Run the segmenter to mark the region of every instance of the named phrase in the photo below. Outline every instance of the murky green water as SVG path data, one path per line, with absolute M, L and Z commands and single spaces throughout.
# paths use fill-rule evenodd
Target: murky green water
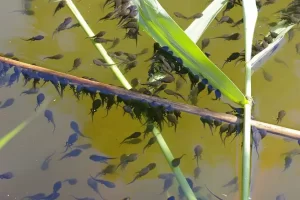
M 157 143 L 143 154 L 142 150 L 148 139 L 139 144 L 118 144 L 126 137 L 136 131 L 144 131 L 145 127 L 128 115 L 123 116 L 123 110 L 114 106 L 106 118 L 105 108 L 96 112 L 93 123 L 89 114 L 92 101 L 88 96 L 77 102 L 70 90 L 66 91 L 63 100 L 58 96 L 53 86 L 45 85 L 41 90 L 47 97 L 54 99 L 47 108 L 53 111 L 56 129 L 52 134 L 52 127 L 42 113 L 4 148 L 0 152 L 0 174 L 9 171 L 14 172 L 15 178 L 8 180 L 0 180 L 0 200 L 20 199 L 25 196 L 40 193 L 51 194 L 54 182 L 71 178 L 78 178 L 78 183 L 73 186 L 63 184 L 60 199 L 73 199 L 70 195 L 78 197 L 92 197 L 99 199 L 98 195 L 87 186 L 88 177 L 102 170 L 107 165 L 92 162 L 89 158 L 90 154 L 108 155 L 116 158 L 125 153 L 139 153 L 137 161 L 129 164 L 125 171 L 118 170 L 115 175 L 106 175 L 105 179 L 115 182 L 117 188 L 111 189 L 100 186 L 100 192 L 105 199 L 116 200 L 129 196 L 134 200 L 167 199 L 167 195 L 178 196 L 177 183 L 165 194 L 159 195 L 163 188 L 163 181 L 157 178 L 157 174 L 171 172 L 171 171 Z M 101 57 L 80 27 L 64 31 L 51 38 L 54 29 L 66 18 L 73 15 L 66 7 L 53 16 L 53 12 L 57 4 L 46 1 L 31 1 L 36 16 L 29 16 L 11 12 L 22 8 L 22 0 L 11 0 L 1 4 L 0 11 L 1 34 L 0 41 L 0 53 L 13 52 L 20 60 L 62 72 L 70 71 L 74 59 L 78 57 L 82 58 L 82 65 L 72 75 L 92 77 L 102 82 L 117 85 L 121 85 L 111 71 L 94 65 L 91 60 Z M 204 196 L 210 196 L 203 184 L 205 184 L 216 194 L 225 199 L 239 199 L 239 191 L 231 192 L 235 187 L 225 188 L 221 186 L 234 177 L 241 175 L 240 138 L 224 147 L 216 130 L 213 137 L 208 128 L 204 129 L 198 117 L 183 113 L 176 132 L 173 127 L 163 126 L 163 135 L 174 156 L 178 157 L 185 153 L 180 166 L 185 176 L 193 179 L 194 185 L 203 187 L 199 192 Z M 295 38 L 284 46 L 276 55 L 288 64 L 288 68 L 271 60 L 264 65 L 264 69 L 273 75 L 273 82 L 267 82 L 263 77 L 261 69 L 253 75 L 253 95 L 256 102 L 254 114 L 257 120 L 275 124 L 278 111 L 284 109 L 288 113 L 281 125 L 299 130 L 300 109 L 299 104 L 300 93 L 299 82 L 300 72 L 298 56 L 295 51 L 295 45 L 299 39 L 299 33 Z M 283 192 L 288 200 L 298 199 L 298 174 L 299 158 L 294 157 L 291 167 L 283 173 L 284 157 L 280 154 L 299 147 L 296 141 L 289 142 L 269 135 L 261 142 L 259 159 L 255 163 L 255 174 L 253 181 L 252 199 L 271 200 Z M 0 138 L 33 114 L 36 103 L 36 95 L 19 95 L 24 90 L 30 88 L 30 83 L 24 88 L 21 79 L 18 84 L 14 84 L 11 88 L 1 87 L 0 101 L 10 98 L 15 98 L 15 102 L 10 108 L 0 109 Z M 109 12 L 108 8 L 102 10 L 103 1 L 83 0 L 75 3 L 95 33 L 105 29 L 108 38 L 124 38 L 125 30 L 116 29 L 117 21 L 96 23 L 98 19 Z M 62 154 L 66 140 L 73 131 L 69 128 L 72 120 L 78 121 L 81 131 L 93 139 L 80 138 L 78 144 L 92 143 L 93 148 L 83 152 L 79 157 L 58 161 Z M 244 40 L 230 42 L 217 39 L 212 41 L 205 51 L 210 52 L 212 61 L 221 66 L 231 52 L 243 50 Z M 160 0 L 161 4 L 170 14 L 176 11 L 189 15 L 201 11 L 208 5 L 203 1 L 190 0 L 184 1 L 177 1 Z M 256 35 L 268 33 L 268 24 L 278 18 L 273 13 L 290 2 L 281 1 L 272 6 L 264 7 L 260 13 L 256 31 Z M 136 48 L 134 40 L 123 40 L 113 51 L 121 50 L 132 53 L 136 53 L 147 47 L 152 52 L 153 40 L 143 31 Z M 235 67 L 232 62 L 224 66 L 224 71 L 243 91 L 244 85 L 243 63 Z M 140 57 L 138 66 L 125 75 L 127 79 L 138 78 L 146 83 L 148 64 L 144 60 L 150 57 L 150 53 Z M 219 36 L 225 33 L 243 32 L 243 26 L 232 28 L 226 24 L 218 25 L 214 22 L 202 38 Z M 203 93 L 199 99 L 198 106 L 221 112 L 229 111 L 231 109 L 221 102 L 214 101 Z M 200 163 L 201 173 L 199 179 L 194 180 L 193 173 L 196 163 L 193 159 L 193 147 L 200 143 L 204 150 Z M 132 180 L 136 172 L 151 162 L 156 162 L 157 167 L 146 176 L 130 185 L 125 185 Z M 48 170 L 42 171 L 40 167 L 44 159 L 56 150 Z M 46 35 L 45 40 L 31 43 L 20 40 L 20 38 L 28 38 L 39 34 Z M 242 15 L 242 9 L 238 7 L 228 13 L 236 22 Z M 64 54 L 64 59 L 43 61 L 42 57 L 53 55 L 58 53 Z M 176 19 L 177 23 L 184 29 L 188 27 L 190 21 Z M 187 84 L 179 91 L 187 97 L 189 85 Z M 167 97 L 171 100 L 178 101 L 175 97 Z M 119 164 L 117 159 L 109 163 Z M 169 89 L 175 89 L 174 83 Z

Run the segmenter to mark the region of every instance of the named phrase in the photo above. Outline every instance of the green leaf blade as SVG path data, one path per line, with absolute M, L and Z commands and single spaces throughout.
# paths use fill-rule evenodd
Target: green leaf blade
M 185 33 L 179 26 L 168 14 L 161 6 L 156 0 L 144 0 L 140 1 L 134 0 L 135 4 L 138 6 L 139 12 L 139 23 L 142 29 L 143 29 L 156 41 L 163 46 L 168 46 L 171 51 L 177 56 L 183 60 L 184 66 L 188 67 L 194 74 L 197 74 L 202 76 L 208 80 L 210 85 L 211 85 L 215 88 L 220 90 L 222 94 L 234 102 L 243 105 L 248 102 L 243 94 L 235 84 L 212 62 L 206 56 L 200 49 Z
M 215 0 L 210 3 L 210 5 L 202 12 L 203 16 L 201 18 L 195 19 L 185 31 L 185 32 L 190 38 L 195 43 L 197 43 L 200 38 L 211 23 L 222 9 L 224 8 L 228 1 L 226 0 Z

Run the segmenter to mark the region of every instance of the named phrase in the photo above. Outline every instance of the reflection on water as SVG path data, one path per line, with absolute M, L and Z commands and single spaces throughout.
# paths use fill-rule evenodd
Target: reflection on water
M 79 100 L 74 97 L 72 91 L 66 88 L 62 100 L 54 87 L 47 84 L 40 88 L 43 83 L 37 84 L 39 91 L 22 92 L 31 88 L 32 81 L 23 87 L 23 77 L 10 87 L 5 87 L 14 72 L 12 68 L 6 76 L 1 76 L 0 115 L 1 138 L 34 113 L 37 102 L 37 94 L 42 93 L 47 97 L 53 97 L 53 100 L 47 108 L 47 112 L 43 112 L 36 118 L 0 151 L 0 172 L 3 176 L 0 180 L 0 200 L 18 199 L 40 193 L 40 197 L 52 194 L 52 199 L 59 193 L 58 199 L 70 199 L 87 197 L 100 199 L 100 195 L 105 199 L 122 199 L 128 196 L 134 199 L 165 199 L 173 194 L 178 200 L 178 185 L 175 178 L 172 185 L 157 176 L 171 171 L 157 143 L 153 143 L 143 154 L 143 149 L 152 137 L 151 132 L 144 140 L 143 135 L 139 136 L 142 140 L 133 140 L 120 145 L 124 138 L 135 132 L 143 133 L 146 127 L 137 120 L 132 120 L 131 114 L 124 114 L 123 108 L 113 105 L 108 114 L 105 107 L 100 106 L 95 113 L 92 121 L 89 114 L 93 100 L 87 95 Z M 46 1 L 32 1 L 32 8 L 35 12 L 34 16 L 23 15 L 18 12 L 9 12 L 23 9 L 21 0 L 6 1 L 0 8 L 1 36 L 1 53 L 14 52 L 16 56 L 22 60 L 63 72 L 69 71 L 72 67 L 75 58 L 82 58 L 82 64 L 71 73 L 77 76 L 87 76 L 106 83 L 121 85 L 108 68 L 93 65 L 93 60 L 101 57 L 80 27 L 60 32 L 52 39 L 52 33 L 65 18 L 73 17 L 68 9 L 62 9 L 53 17 L 53 12 L 57 4 Z M 204 129 L 199 117 L 182 113 L 182 117 L 179 121 L 176 132 L 165 123 L 162 132 L 175 158 L 187 154 L 181 159 L 180 166 L 185 176 L 193 181 L 193 190 L 204 199 L 215 199 L 204 186 L 223 199 L 239 199 L 241 163 L 241 138 L 237 137 L 231 144 L 228 138 L 225 147 L 218 134 L 219 129 L 211 131 L 207 123 Z M 297 56 L 294 47 L 299 37 L 297 33 L 294 39 L 283 47 L 277 56 L 287 63 L 288 68 L 273 60 L 268 61 L 264 67 L 274 77 L 271 82 L 265 81 L 260 70 L 253 75 L 253 94 L 257 100 L 254 114 L 257 119 L 275 124 L 278 110 L 286 110 L 287 116 L 282 120 L 281 125 L 297 129 L 299 125 L 298 87 L 299 83 Z M 284 194 L 286 199 L 297 199 L 298 171 L 299 158 L 297 153 L 288 153 L 292 161 L 287 171 L 282 172 L 286 164 L 286 155 L 280 154 L 299 148 L 297 142 L 284 140 L 267 134 L 258 147 L 259 159 L 255 150 L 252 159 L 253 168 L 252 199 L 275 199 L 277 195 Z M 116 21 L 95 22 L 108 13 L 108 9 L 100 9 L 105 1 L 92 0 L 75 2 L 95 33 L 106 30 L 107 39 L 124 38 L 125 31 L 116 29 Z M 112 51 L 125 51 L 133 54 L 141 52 L 145 48 L 149 48 L 149 53 L 137 58 L 138 65 L 125 75 L 128 80 L 138 78 L 142 83 L 146 83 L 148 67 L 149 63 L 144 62 L 152 53 L 153 42 L 143 31 L 137 46 L 133 40 L 123 40 Z M 218 66 L 222 65 L 230 52 L 241 51 L 244 40 L 228 41 L 217 39 L 212 41 L 205 51 L 211 52 L 211 58 Z M 205 7 L 204 2 L 193 0 L 186 1 L 184 4 L 161 0 L 162 4 L 170 14 L 177 11 L 189 16 L 200 11 Z M 277 19 L 272 13 L 289 3 L 282 1 L 262 9 L 256 31 L 256 35 L 269 31 L 266 24 Z M 118 168 L 116 172 L 97 177 L 102 180 L 98 182 L 90 178 L 104 170 L 109 171 L 108 165 L 119 165 L 122 154 L 137 154 L 136 160 L 129 162 L 124 171 Z M 214 25 L 205 32 L 204 37 L 215 37 L 226 33 L 242 32 L 242 26 L 233 28 L 226 24 Z M 243 65 L 235 66 L 229 62 L 223 70 L 239 87 L 243 88 Z M 210 108 L 222 112 L 230 110 L 227 105 L 211 100 L 211 96 L 201 93 L 197 106 Z M 129 185 L 139 171 L 155 161 L 156 167 L 145 175 Z M 194 156 L 194 147 L 200 144 L 203 149 L 198 170 Z M 236 21 L 240 18 L 242 10 L 238 7 L 227 13 Z M 44 41 L 28 42 L 19 39 L 28 38 L 40 34 L 45 36 Z M 63 54 L 63 58 L 59 60 L 41 60 L 44 56 Z M 184 84 L 179 93 L 187 97 L 190 84 Z M 180 19 L 175 19 L 184 30 L 190 22 Z M 162 97 L 178 101 L 176 97 L 161 93 Z M 200 173 L 198 178 L 194 179 L 194 170 Z M 171 185 L 165 194 L 160 194 L 167 186 Z M 13 178 L 9 176 L 6 172 L 13 172 Z M 176 86 L 172 84 L 169 89 L 175 90 Z M 106 48 L 112 44 L 104 44 Z

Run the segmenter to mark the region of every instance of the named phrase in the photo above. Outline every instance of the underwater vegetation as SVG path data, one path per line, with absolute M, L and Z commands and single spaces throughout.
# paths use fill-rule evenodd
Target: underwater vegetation
M 139 145 L 141 153 L 133 152 L 128 154 L 120 151 L 120 155 L 105 155 L 98 153 L 90 153 L 87 157 L 91 165 L 104 165 L 98 173 L 87 176 L 84 184 L 101 199 L 111 199 L 107 196 L 102 194 L 102 189 L 114 190 L 120 187 L 117 183 L 110 181 L 106 175 L 116 174 L 127 170 L 128 166 L 133 165 L 144 156 L 146 156 L 150 148 L 158 143 L 157 137 L 152 135 L 154 127 L 158 127 L 159 131 L 163 131 L 166 126 L 171 127 L 176 132 L 182 117 L 181 111 L 162 101 L 154 101 L 135 99 L 120 90 L 114 92 L 111 88 L 99 87 L 62 76 L 57 76 L 42 70 L 36 70 L 12 64 L 7 60 L 1 60 L 0 65 L 0 87 L 10 87 L 23 81 L 23 87 L 27 87 L 19 96 L 35 96 L 36 104 L 31 110 L 38 112 L 48 97 L 43 87 L 50 85 L 54 88 L 59 96 L 64 99 L 66 90 L 71 91 L 77 100 L 89 99 L 91 103 L 87 115 L 94 124 L 101 118 L 110 117 L 109 112 L 113 109 L 122 109 L 122 115 L 138 122 L 146 129 L 142 132 L 137 130 L 130 133 L 124 138 L 120 138 L 119 147 L 125 145 Z M 107 0 L 101 7 L 109 12 L 97 21 L 117 20 L 117 28 L 125 29 L 124 38 L 109 37 L 103 29 L 91 37 L 85 37 L 86 41 L 107 46 L 108 54 L 126 74 L 130 72 L 141 64 L 141 57 L 151 53 L 150 57 L 144 60 L 149 66 L 147 70 L 147 80 L 143 82 L 139 76 L 130 80 L 131 92 L 141 95 L 158 98 L 175 99 L 181 102 L 197 105 L 200 98 L 207 97 L 214 102 L 220 103 L 225 94 L 213 83 L 213 79 L 204 73 L 196 73 L 184 62 L 188 59 L 181 58 L 171 45 L 167 46 L 162 45 L 158 42 L 154 42 L 152 47 L 147 48 L 135 53 L 129 53 L 125 51 L 112 51 L 124 40 L 131 40 L 136 47 L 141 36 L 138 20 L 138 6 L 128 0 Z M 61 149 L 55 149 L 40 164 L 40 170 L 45 172 L 58 162 L 67 162 L 83 156 L 89 149 L 93 148 L 91 142 L 92 138 L 84 134 L 82 129 L 76 121 L 70 121 L 69 125 L 70 133 Z M 225 122 L 210 116 L 201 116 L 200 120 L 204 128 L 208 128 L 214 138 L 218 133 L 223 146 L 230 145 L 238 136 L 242 135 L 244 124 L 241 120 L 244 116 L 244 108 L 227 104 L 229 110 L 227 114 L 235 115 L 240 120 L 234 123 Z M 171 162 L 172 168 L 179 168 L 182 162 L 191 162 L 195 167 L 192 173 L 194 180 L 188 176 L 184 178 L 191 190 L 198 199 L 208 199 L 202 195 L 204 187 L 210 195 L 217 199 L 223 199 L 210 190 L 205 183 L 202 187 L 196 182 L 202 172 L 200 166 L 202 155 L 205 150 L 200 140 L 191 148 L 186 148 L 182 154 L 177 155 Z M 55 182 L 48 192 L 39 191 L 35 194 L 25 195 L 23 199 L 48 200 L 60 199 L 65 185 L 73 186 L 80 182 L 75 176 Z M 38 35 L 20 39 L 27 43 L 43 43 L 44 39 L 59 37 L 62 31 L 69 31 L 73 28 L 82 26 L 79 22 L 74 22 L 74 18 L 64 16 L 50 35 Z M 154 160 L 145 165 L 132 176 L 132 180 L 126 185 L 138 184 L 136 181 L 157 173 L 161 163 Z M 221 18 L 217 19 L 217 26 L 229 25 L 235 27 L 244 22 L 240 20 L 236 22 L 226 14 L 233 8 L 242 6 L 243 1 L 229 0 Z M 218 40 L 223 39 L 229 42 L 234 42 L 242 38 L 242 33 L 234 32 L 202 39 L 201 46 L 202 51 Z M 279 20 L 284 20 L 289 24 L 298 24 L 298 3 L 294 0 L 287 8 L 281 11 L 283 15 Z M 252 56 L 257 55 L 274 42 L 279 35 L 271 31 L 252 47 Z M 177 186 L 175 173 L 160 173 L 157 178 L 162 180 L 163 188 L 160 194 L 167 194 L 172 187 Z M 266 131 L 252 126 L 252 148 L 259 157 L 259 147 L 261 142 L 267 135 Z M 48 123 L 53 135 L 58 134 L 56 129 L 62 122 L 56 120 L 56 113 L 48 107 L 42 114 Z M 245 51 L 229 53 L 219 71 L 234 62 L 235 67 L 241 62 L 245 61 Z M 200 12 L 186 15 L 175 11 L 174 15 L 182 20 L 190 20 L 199 19 L 204 15 Z M 104 58 L 95 58 L 91 61 L 95 67 L 111 68 L 114 64 L 110 63 Z M 65 58 L 65 54 L 57 52 L 43 57 L 41 60 L 51 60 L 56 63 Z M 5 98 L 0 98 L 0 109 L 8 109 L 13 106 L 15 99 L 11 97 Z M 77 56 L 70 67 L 68 73 L 73 73 L 84 65 L 82 58 Z M 177 194 L 164 199 L 189 199 L 180 183 L 177 189 Z M 58 16 L 61 10 L 67 7 L 67 1 L 48 1 L 57 4 L 52 16 Z M 298 153 L 287 153 L 284 158 L 283 173 L 291 166 L 293 157 Z M 1 172 L 0 181 L 7 181 L 19 178 L 12 172 Z M 232 187 L 238 191 L 238 176 L 223 184 L 223 188 Z M 281 109 L 273 123 L 281 123 L 287 113 Z M 28 4 L 29 0 L 25 0 L 27 6 L 22 13 L 28 15 L 34 15 L 34 12 Z M 68 194 L 70 199 L 91 200 L 96 198 L 79 196 Z M 263 78 L 269 82 L 273 81 L 272 75 L 263 69 Z M 263 4 L 257 0 L 258 8 L 275 3 L 269 0 Z M 20 60 L 12 53 L 5 53 L 4 57 Z M 284 60 L 276 58 L 276 62 L 288 67 Z M 98 82 L 95 78 L 83 76 L 82 79 Z M 204 51 L 205 56 L 209 58 L 215 54 Z M 99 110 L 105 110 L 105 115 L 99 116 Z M 83 140 L 85 144 L 78 144 L 78 140 Z M 245 102 L 234 101 L 242 106 Z M 188 91 L 182 90 L 188 84 Z M 284 198 L 283 193 L 276 198 Z M 140 145 L 144 140 L 146 145 Z M 292 41 L 292 33 L 289 38 Z M 296 46 L 297 53 L 299 45 Z M 117 166 L 113 163 L 117 161 Z

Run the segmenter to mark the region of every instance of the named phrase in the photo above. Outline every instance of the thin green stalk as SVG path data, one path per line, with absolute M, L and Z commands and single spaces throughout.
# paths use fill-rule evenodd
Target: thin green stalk
M 248 200 L 249 194 L 250 180 L 251 160 L 251 103 L 247 103 L 244 107 L 244 127 L 243 148 L 243 162 L 242 183 L 242 199 L 244 200 Z M 248 64 L 246 64 L 246 84 L 245 82 L 246 88 L 246 96 L 251 95 L 251 66 Z M 248 75 L 248 74 L 250 73 L 250 79 Z
M 251 175 L 250 177 L 251 167 L 251 109 L 252 105 L 251 82 L 251 66 L 249 63 L 251 59 L 252 44 L 255 27 L 256 22 L 258 14 L 255 0 L 248 0 L 243 2 L 243 15 L 244 21 L 245 43 L 245 61 L 246 65 L 245 80 L 245 96 L 250 100 L 244 107 L 244 126 L 243 149 L 243 155 L 242 190 L 242 200 L 248 200 L 250 192 L 250 181 Z
M 25 120 L 15 128 L 8 133 L 2 137 L 0 139 L 0 150 L 7 144 L 19 133 L 39 115 L 40 115 L 41 112 L 44 111 L 51 101 L 50 99 L 47 99 L 41 106 L 38 110 L 37 112 L 33 113 L 30 117 Z
M 196 198 L 179 167 L 174 168 L 173 166 L 172 168 L 171 162 L 174 158 L 170 150 L 160 132 L 155 126 L 153 129 L 153 134 L 157 137 L 157 141 L 163 152 L 165 157 L 174 173 L 178 182 L 181 186 L 188 200 L 196 200 Z M 111 68 L 124 87 L 127 89 L 131 89 L 132 87 L 131 86 L 114 62 L 108 54 L 102 45 L 98 43 L 94 43 L 96 47 L 107 63 L 112 65 Z M 73 4 L 72 0 L 66 0 L 67 5 L 77 19 L 78 21 L 89 37 L 91 37 L 95 35 L 82 16 L 74 4 Z
M 118 67 L 112 59 L 107 53 L 104 47 L 99 43 L 94 43 L 95 46 L 103 57 L 107 63 L 111 65 L 111 68 L 114 73 L 125 88 L 129 90 L 130 89 L 132 88 L 128 81 L 126 79 L 121 72 Z M 91 37 L 95 35 L 82 16 L 72 1 L 73 0 L 66 0 L 66 2 L 69 8 L 77 19 L 80 24 L 89 37 Z
M 188 200 L 197 200 L 192 190 L 187 182 L 185 177 L 184 176 L 184 175 L 179 167 L 174 168 L 171 164 L 171 162 L 174 158 L 164 139 L 162 135 L 157 128 L 156 129 L 154 126 L 153 133 L 156 137 L 159 144 L 164 154 L 164 155 L 168 162 L 170 167 L 174 173 L 177 181 L 182 188 Z

